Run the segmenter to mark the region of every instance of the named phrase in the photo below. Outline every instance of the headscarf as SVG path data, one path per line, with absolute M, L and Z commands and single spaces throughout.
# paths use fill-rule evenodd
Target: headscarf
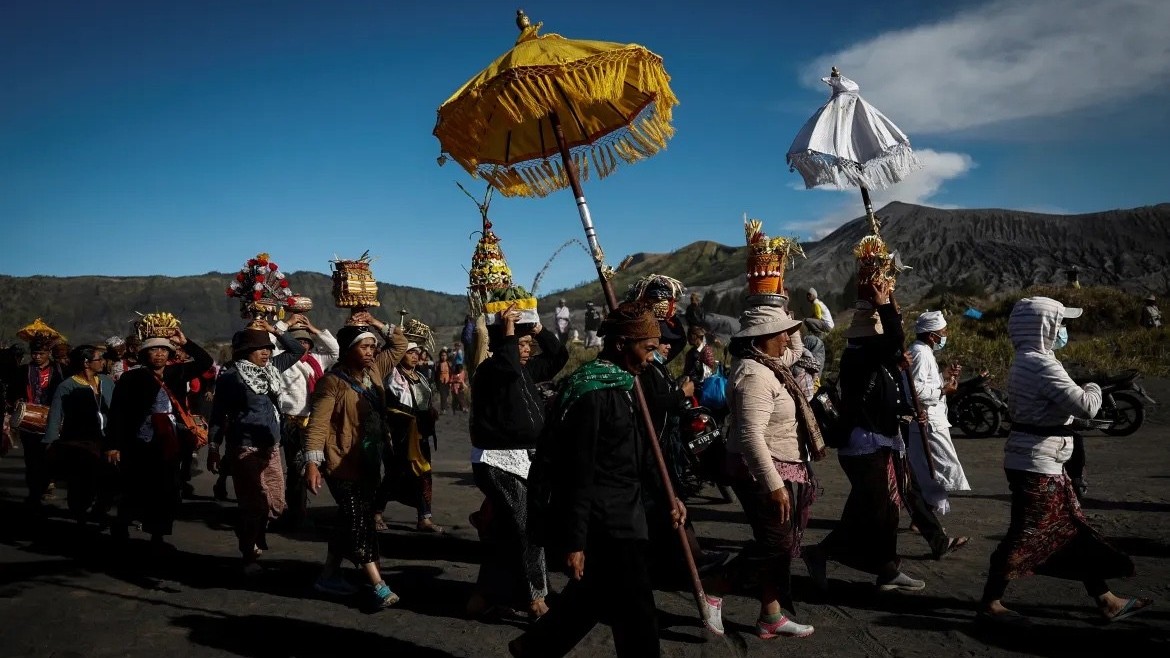
M 271 363 L 263 367 L 246 360 L 239 360 L 235 362 L 236 368 L 244 384 L 255 393 L 262 395 L 279 394 L 282 387 L 281 372 Z

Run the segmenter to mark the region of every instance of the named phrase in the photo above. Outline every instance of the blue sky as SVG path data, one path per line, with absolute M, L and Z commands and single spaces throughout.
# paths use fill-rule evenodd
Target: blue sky
M 328 259 L 371 251 L 379 280 L 456 293 L 463 291 L 479 214 L 454 181 L 478 193 L 484 188 L 453 163 L 438 167 L 439 144 L 431 134 L 438 104 L 515 41 L 514 3 L 454 0 L 443 2 L 192 0 L 7 2 L 0 6 L 0 218 L 6 238 L 1 274 L 186 274 L 234 270 L 256 251 L 269 251 L 284 270 L 328 271 Z M 1170 53 L 1162 29 L 1170 23 L 1170 4 L 1162 0 L 991 2 L 837 2 L 830 11 L 812 3 L 595 0 L 589 3 L 523 2 L 525 10 L 548 31 L 572 37 L 641 43 L 663 56 L 681 105 L 675 109 L 676 136 L 664 152 L 585 187 L 603 246 L 613 263 L 636 251 L 667 251 L 704 238 L 739 245 L 742 212 L 762 219 L 771 234 L 818 235 L 861 213 L 855 193 L 802 189 L 782 159 L 796 131 L 828 96 L 819 79 L 833 63 L 861 85 L 861 94 L 907 131 L 927 168 L 877 197 L 944 206 L 1084 212 L 1170 201 L 1165 153 L 1170 143 Z M 539 200 L 495 198 L 491 214 L 518 281 L 528 283 L 560 243 L 582 235 L 571 196 L 567 191 Z M 578 248 L 563 251 L 542 282 L 544 293 L 592 278 L 591 262 Z

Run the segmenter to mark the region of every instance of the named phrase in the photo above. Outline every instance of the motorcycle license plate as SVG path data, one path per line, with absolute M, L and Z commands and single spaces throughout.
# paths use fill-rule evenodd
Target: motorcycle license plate
M 688 448 L 692 453 L 697 455 L 707 449 L 720 435 L 720 432 L 717 428 L 698 435 L 688 443 Z

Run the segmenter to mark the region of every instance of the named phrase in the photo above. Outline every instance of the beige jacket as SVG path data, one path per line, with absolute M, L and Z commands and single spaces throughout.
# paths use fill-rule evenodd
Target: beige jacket
M 798 433 L 795 402 L 783 384 L 768 367 L 755 360 L 738 360 L 729 377 L 728 394 L 731 411 L 728 435 L 728 451 L 742 455 L 753 478 L 764 485 L 769 492 L 781 488 L 783 481 L 773 464 L 773 460 L 796 463 L 803 461 Z
M 342 480 L 356 480 L 361 478 L 363 455 L 360 448 L 363 433 L 360 419 L 369 411 L 369 402 L 337 376 L 324 376 L 317 382 L 313 397 L 311 416 L 306 432 L 305 447 L 306 461 L 318 464 L 323 474 Z M 374 364 L 367 372 L 374 387 L 382 390 L 384 381 L 405 353 L 409 342 L 398 327 L 388 338 L 389 347 L 379 354 Z

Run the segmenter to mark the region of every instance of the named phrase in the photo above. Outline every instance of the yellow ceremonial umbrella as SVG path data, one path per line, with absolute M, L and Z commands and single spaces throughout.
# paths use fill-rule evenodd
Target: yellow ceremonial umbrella
M 542 24 L 533 25 L 521 10 L 515 20 L 521 32 L 513 47 L 472 78 L 439 107 L 434 134 L 441 144 L 440 166 L 449 156 L 474 176 L 482 178 L 506 196 L 543 196 L 568 186 L 572 190 L 609 309 L 617 307 L 617 301 L 592 219 L 580 183 L 592 173 L 603 179 L 623 163 L 633 163 L 659 152 L 673 135 L 670 112 L 677 103 L 661 58 L 641 45 L 571 39 L 554 34 L 538 34 Z M 667 495 L 673 501 L 674 494 L 641 387 L 635 379 L 635 392 Z M 678 530 L 691 572 L 698 607 L 703 621 L 722 627 L 707 605 L 683 528 Z
M 516 13 L 521 33 L 512 49 L 491 63 L 440 106 L 434 133 L 442 147 L 441 165 L 448 155 L 474 176 L 482 178 L 506 196 L 543 196 L 566 187 L 572 188 L 598 273 L 605 273 L 604 259 L 580 184 L 594 172 L 601 179 L 614 171 L 620 163 L 633 163 L 659 152 L 673 134 L 671 111 L 678 101 L 671 89 L 661 58 L 641 45 L 570 39 L 554 34 L 539 35 L 540 23 L 533 25 L 521 10 Z M 601 281 L 611 308 L 617 304 L 607 277 Z

